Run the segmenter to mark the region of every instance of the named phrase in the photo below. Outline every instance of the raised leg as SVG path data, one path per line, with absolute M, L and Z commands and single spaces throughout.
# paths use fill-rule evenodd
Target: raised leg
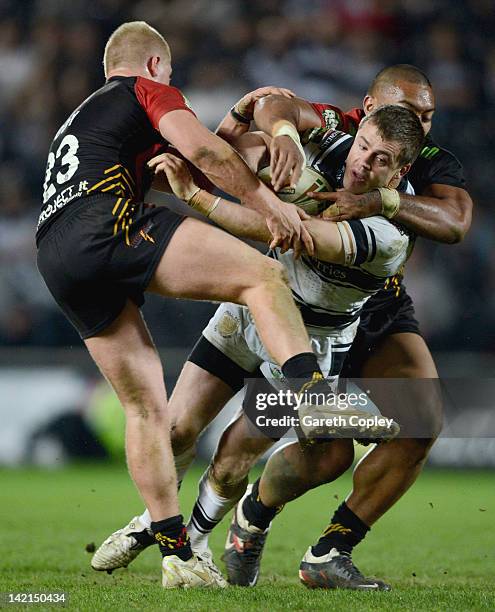
M 262 255 L 257 251 L 222 231 L 193 219 L 187 219 L 178 227 L 166 251 L 147 290 L 166 296 L 215 301 L 224 301 L 247 305 L 255 321 L 258 332 L 268 352 L 278 364 L 283 364 L 290 358 L 301 353 L 311 352 L 308 336 L 299 311 L 295 305 L 281 264 Z

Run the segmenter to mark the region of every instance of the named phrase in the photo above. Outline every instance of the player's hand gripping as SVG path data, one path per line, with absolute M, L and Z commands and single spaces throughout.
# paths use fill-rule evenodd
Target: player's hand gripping
M 272 138 L 270 145 L 270 169 L 272 185 L 275 191 L 279 191 L 286 185 L 296 186 L 301 176 L 306 160 L 301 149 L 292 138 L 287 135 L 280 135 Z
M 165 172 L 169 184 L 174 194 L 180 199 L 188 202 L 191 198 L 199 189 L 194 180 L 185 162 L 181 159 L 169 153 L 158 155 L 147 163 L 156 173 Z
M 291 248 L 294 250 L 294 255 L 297 259 L 305 249 L 309 255 L 314 256 L 314 244 L 311 236 L 301 221 L 312 218 L 300 208 L 292 204 L 282 202 L 278 200 L 277 206 L 271 208 L 274 214 L 266 217 L 266 223 L 273 238 L 270 244 L 270 248 L 280 247 L 283 253 Z
M 269 211 L 266 216 L 266 224 L 273 238 L 270 244 L 270 248 L 280 247 L 283 251 L 293 248 L 297 258 L 304 248 L 311 256 L 315 253 L 312 239 L 309 233 L 302 223 L 303 220 L 310 218 L 305 212 L 294 205 L 281 202 L 273 193 L 265 189 L 263 195 L 267 194 L 266 209 Z M 188 202 L 199 190 L 185 162 L 172 154 L 166 153 L 158 156 L 149 161 L 148 165 L 154 169 L 155 173 L 164 172 L 173 192 L 179 199 Z
M 381 214 L 382 208 L 380 193 L 376 190 L 363 194 L 357 195 L 345 190 L 340 190 L 335 192 L 308 192 L 308 195 L 316 200 L 327 202 L 329 206 L 321 215 L 321 219 L 327 219 L 335 222 L 353 219 L 368 217 Z
M 254 107 L 258 100 L 269 95 L 278 95 L 290 98 L 295 97 L 295 93 L 286 88 L 271 86 L 266 86 L 247 93 L 234 105 L 234 110 L 246 119 L 253 119 Z

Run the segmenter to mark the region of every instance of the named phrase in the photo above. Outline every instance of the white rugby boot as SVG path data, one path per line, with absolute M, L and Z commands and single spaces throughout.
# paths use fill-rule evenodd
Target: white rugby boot
M 142 524 L 139 516 L 136 516 L 124 527 L 114 532 L 101 544 L 92 557 L 91 564 L 92 568 L 98 571 L 106 571 L 110 573 L 115 569 L 127 567 L 144 549 L 151 545 L 156 543 L 151 530 Z M 138 541 L 135 536 L 139 534 L 141 541 L 150 539 L 148 544 L 143 544 Z
M 203 552 L 201 557 L 195 553 L 191 559 L 184 561 L 175 555 L 164 557 L 162 561 L 162 586 L 167 589 L 178 588 L 188 589 L 191 588 L 224 588 L 228 585 L 221 573 L 213 562 L 212 558 Z

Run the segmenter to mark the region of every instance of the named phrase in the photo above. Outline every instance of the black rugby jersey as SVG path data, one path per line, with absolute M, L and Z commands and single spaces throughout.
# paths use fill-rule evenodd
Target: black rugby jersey
M 158 123 L 163 115 L 173 110 L 191 110 L 182 94 L 178 89 L 140 77 L 124 77 L 116 76 L 108 80 L 105 85 L 91 95 L 76 109 L 59 129 L 50 147 L 43 190 L 43 201 L 36 234 L 37 242 L 44 235 L 52 223 L 74 202 L 100 194 L 111 196 L 108 214 L 115 216 L 115 232 L 122 231 L 127 238 L 131 217 L 128 213 L 134 204 L 142 199 L 152 182 L 153 173 L 147 169 L 146 162 L 169 145 L 159 133 Z
M 434 184 L 443 184 L 465 189 L 466 185 L 462 166 L 455 156 L 449 151 L 437 145 L 429 134 L 425 138 L 424 145 L 419 155 L 408 174 L 407 178 L 413 187 L 416 194 L 422 194 L 427 187 Z M 337 107 L 328 104 L 310 103 L 315 111 L 319 114 L 322 127 L 337 129 L 355 135 L 360 121 L 364 116 L 364 111 L 358 107 L 345 112 Z M 389 300 L 401 297 L 405 291 L 403 284 L 403 275 L 399 274 L 387 280 L 384 288 L 369 300 L 364 307 L 368 311 L 378 310 L 386 306 Z

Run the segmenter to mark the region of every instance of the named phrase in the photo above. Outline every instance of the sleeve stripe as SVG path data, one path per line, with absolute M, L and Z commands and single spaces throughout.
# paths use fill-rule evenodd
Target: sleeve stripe
M 368 261 L 372 261 L 375 259 L 377 251 L 377 247 L 376 238 L 374 230 L 370 227 L 368 227 L 371 239 L 371 253 L 369 258 Z
M 377 246 L 376 243 L 376 237 L 374 232 L 372 228 L 367 223 L 363 223 L 364 228 L 366 233 L 368 245 L 368 256 L 366 260 L 368 262 L 372 262 L 376 255 Z
M 349 266 L 354 265 L 356 257 L 356 243 L 352 232 L 349 227 L 349 223 L 346 221 L 341 222 L 337 222 L 337 227 L 339 231 L 342 241 L 344 250 L 344 265 Z
M 355 240 L 356 248 L 356 254 L 354 262 L 354 265 L 360 265 L 369 259 L 371 249 L 371 245 L 365 227 L 361 221 L 355 219 L 347 222 Z
M 363 224 L 366 235 L 366 239 L 368 247 L 368 253 L 366 259 L 366 261 L 370 261 L 372 248 L 372 244 L 371 235 L 369 229 L 369 227 L 365 224 Z

